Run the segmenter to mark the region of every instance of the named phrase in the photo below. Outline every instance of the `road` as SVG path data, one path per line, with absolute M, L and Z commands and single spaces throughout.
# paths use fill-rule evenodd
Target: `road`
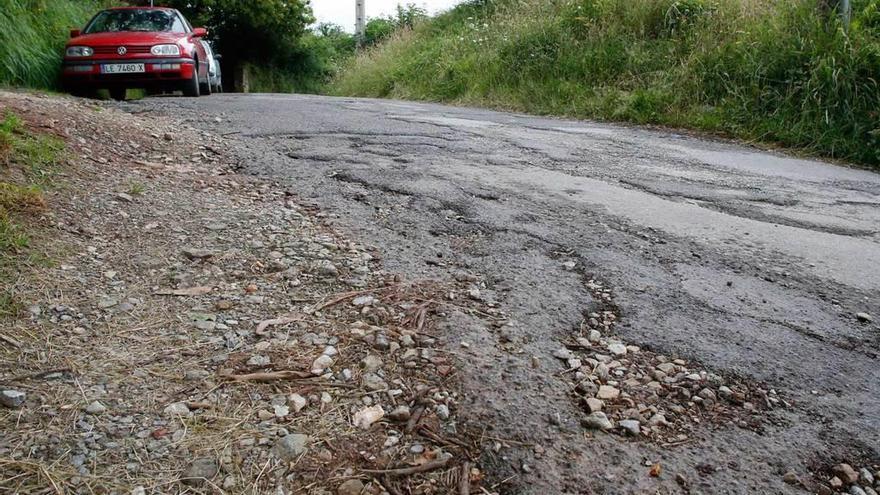
M 459 376 L 466 399 L 460 406 L 463 417 L 509 447 L 494 455 L 488 442 L 485 465 L 505 493 L 805 493 L 781 479 L 789 469 L 804 477 L 835 462 L 877 463 L 880 443 L 880 174 L 668 132 L 408 102 L 284 95 L 217 95 L 203 99 L 161 98 L 123 105 L 128 111 L 185 115 L 191 125 L 226 135 L 237 144 L 243 172 L 266 177 L 320 207 L 344 228 L 380 250 L 387 269 L 410 278 L 445 278 L 465 270 L 482 280 L 481 297 L 496 303 L 511 321 L 502 332 L 466 314 L 449 316 L 446 345 L 459 359 Z M 586 414 L 571 392 L 571 379 L 553 353 L 575 334 L 588 314 L 609 305 L 597 299 L 596 282 L 609 289 L 618 319 L 613 331 L 624 343 L 698 364 L 715 373 L 774 389 L 788 406 L 765 412 L 768 419 L 760 431 L 721 421 L 697 425 L 686 441 L 673 445 L 606 434 L 586 434 L 580 424 Z M 660 462 L 664 475 L 648 477 L 646 463 Z M 874 322 L 858 321 L 856 313 L 868 313 Z

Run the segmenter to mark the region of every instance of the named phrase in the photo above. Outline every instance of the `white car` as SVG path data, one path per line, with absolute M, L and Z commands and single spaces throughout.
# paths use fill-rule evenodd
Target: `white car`
M 202 40 L 202 43 L 208 56 L 208 82 L 211 92 L 217 93 L 221 93 L 223 89 L 222 84 L 222 74 L 219 60 L 222 56 L 215 53 L 210 42 Z

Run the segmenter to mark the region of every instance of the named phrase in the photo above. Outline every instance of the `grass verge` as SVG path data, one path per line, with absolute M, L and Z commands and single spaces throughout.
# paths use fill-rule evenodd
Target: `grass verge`
M 32 230 L 40 214 L 44 212 L 47 206 L 43 191 L 51 184 L 56 164 L 63 150 L 63 144 L 58 138 L 32 133 L 26 129 L 19 117 L 7 112 L 0 121 L 0 287 L 0 317 L 15 315 L 18 310 L 15 295 L 15 280 L 23 267 L 39 257 L 32 245 Z
M 0 0 L 0 85 L 49 89 L 56 88 L 64 46 L 69 36 L 70 29 L 82 27 L 98 9 L 111 4 L 109 0 Z
M 691 128 L 751 140 L 798 148 L 810 153 L 880 166 L 880 0 L 853 0 L 853 22 L 847 32 L 822 0 L 770 1 L 763 0 L 471 0 L 359 56 L 334 80 L 329 92 L 340 95 L 404 98 L 494 107 L 536 113 Z

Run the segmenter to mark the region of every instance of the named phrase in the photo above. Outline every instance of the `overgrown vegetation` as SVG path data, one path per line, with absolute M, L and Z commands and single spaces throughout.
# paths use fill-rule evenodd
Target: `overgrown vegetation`
M 325 91 L 328 84 L 350 58 L 355 55 L 357 43 L 355 36 L 347 32 L 340 26 L 329 23 L 323 23 L 310 30 L 303 33 L 287 53 L 283 54 L 266 63 L 249 63 L 251 90 L 257 92 L 295 92 L 318 93 Z M 411 29 L 417 24 L 427 19 L 427 12 L 413 3 L 398 5 L 393 15 L 368 19 L 366 25 L 363 46 L 368 47 L 378 44 L 402 29 Z
M 797 147 L 811 152 L 876 165 L 880 160 L 880 0 L 853 0 L 853 22 L 847 33 L 825 1 L 805 0 L 782 2 L 755 0 L 472 0 L 411 30 L 398 31 L 389 41 L 353 60 L 331 87 L 335 94 L 418 99 L 491 106 L 531 112 L 686 127 Z
M 99 7 L 100 9 L 108 0 L 0 0 L 0 85 L 19 86 L 38 88 L 54 88 L 57 84 L 64 44 L 69 37 L 69 29 L 83 26 Z
M 57 138 L 28 132 L 18 117 L 8 112 L 0 121 L 0 317 L 6 316 L 15 311 L 13 281 L 23 264 L 33 258 L 30 232 L 35 218 L 47 207 L 42 191 L 50 184 L 52 175 L 64 144 Z

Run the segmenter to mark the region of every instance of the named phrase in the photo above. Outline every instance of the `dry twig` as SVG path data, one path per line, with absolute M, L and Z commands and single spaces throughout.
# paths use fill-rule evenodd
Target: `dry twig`
M 366 473 L 377 474 L 384 474 L 390 476 L 408 476 L 414 474 L 426 472 L 445 467 L 449 463 L 452 458 L 450 457 L 446 457 L 427 462 L 421 465 L 404 468 L 400 468 L 383 470 L 362 470 Z

